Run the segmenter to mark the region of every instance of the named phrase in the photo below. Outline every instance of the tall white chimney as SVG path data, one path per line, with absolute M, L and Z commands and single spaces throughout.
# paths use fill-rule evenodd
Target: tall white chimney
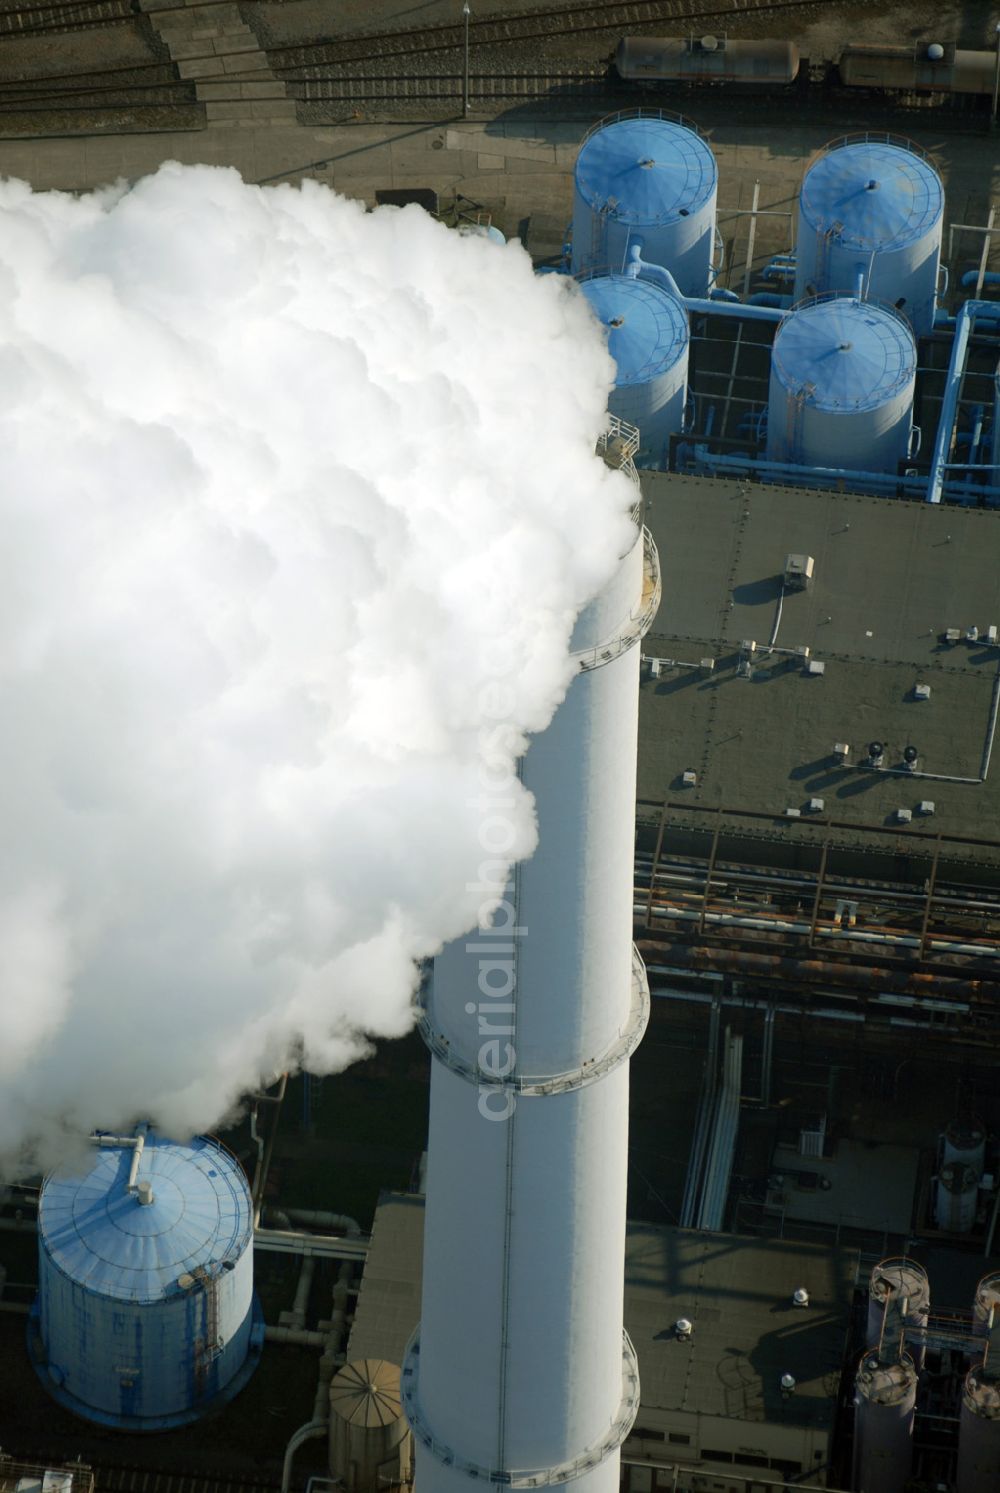
M 416 1493 L 467 1493 L 474 1487 L 542 1488 L 572 1483 L 573 1493 L 617 1493 L 621 1447 L 640 1404 L 636 1360 L 623 1326 L 629 1059 L 645 1028 L 650 1000 L 643 965 L 632 947 L 633 849 L 640 642 L 660 602 L 656 547 L 640 523 L 641 499 L 632 459 L 639 433 L 615 420 L 603 446 L 610 464 L 622 467 L 636 483 L 636 538 L 611 581 L 578 620 L 573 645 L 581 670 L 547 731 L 532 744 L 521 774 L 537 800 L 540 846 L 518 869 L 492 927 L 450 945 L 437 960 L 421 1023 L 433 1055 L 425 1231 L 422 1321 L 406 1355 L 401 1390 L 416 1441 Z

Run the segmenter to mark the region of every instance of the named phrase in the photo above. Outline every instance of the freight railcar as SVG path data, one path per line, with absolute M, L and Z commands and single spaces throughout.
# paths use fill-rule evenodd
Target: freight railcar
M 660 81 L 675 82 L 731 83 L 743 86 L 789 84 L 798 76 L 800 62 L 798 49 L 793 42 L 774 40 L 736 40 L 707 34 L 699 38 L 624 37 L 616 50 L 614 64 L 619 77 L 626 82 Z
M 621 39 L 611 62 L 619 79 L 627 84 L 720 85 L 737 92 L 778 92 L 795 82 L 861 90 L 900 102 L 991 99 L 996 85 L 997 55 L 994 51 L 960 49 L 953 44 L 923 43 L 911 47 L 846 43 L 835 63 L 809 64 L 792 41 L 765 39 L 747 41 L 711 36 L 680 38 L 632 36 Z

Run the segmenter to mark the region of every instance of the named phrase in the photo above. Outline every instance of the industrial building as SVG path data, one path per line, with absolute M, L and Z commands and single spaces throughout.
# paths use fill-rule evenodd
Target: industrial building
M 624 1448 L 625 1488 L 652 1488 L 651 1474 L 674 1463 L 706 1469 L 724 1481 L 723 1469 L 741 1468 L 752 1477 L 760 1467 L 788 1477 L 824 1470 L 828 1462 L 841 1368 L 847 1341 L 858 1255 L 850 1250 L 798 1242 L 765 1242 L 729 1235 L 635 1225 L 628 1229 L 625 1257 L 625 1326 L 636 1348 L 642 1387 L 640 1410 Z M 391 1356 L 404 1347 L 419 1309 L 425 1207 L 420 1197 L 392 1195 L 380 1204 L 349 1346 L 351 1357 Z M 809 1308 L 797 1307 L 792 1296 L 805 1288 Z M 786 1375 L 794 1376 L 794 1394 L 781 1386 Z
M 91 1172 L 46 1180 L 37 1205 L 39 1297 L 27 1330 L 35 1371 L 57 1406 L 122 1433 L 201 1421 L 247 1382 L 261 1352 L 301 1356 L 309 1391 L 282 1446 L 284 1490 L 314 1475 L 349 1490 L 567 1486 L 577 1493 L 752 1493 L 790 1487 L 902 1493 L 912 1478 L 959 1493 L 989 1493 L 1000 1484 L 1000 1154 L 995 1042 L 1000 946 L 1000 790 L 993 756 L 1000 699 L 1000 572 L 996 534 L 999 316 L 983 263 L 966 300 L 947 297 L 941 268 L 945 196 L 933 162 L 895 136 L 837 139 L 804 170 L 795 251 L 773 256 L 752 295 L 722 287 L 715 155 L 688 122 L 641 110 L 601 122 L 584 136 L 574 171 L 574 218 L 564 263 L 605 328 L 618 373 L 601 455 L 635 482 L 634 536 L 612 580 L 580 618 L 573 641 L 578 674 L 552 725 L 525 758 L 524 780 L 537 796 L 541 846 L 508 888 L 509 920 L 481 929 L 485 951 L 516 964 L 516 992 L 486 1059 L 475 991 L 484 949 L 462 942 L 443 952 L 423 992 L 419 1023 L 431 1066 L 428 1155 L 409 1192 L 386 1191 L 368 1237 L 352 1219 L 264 1192 L 280 1107 L 257 1095 L 247 1152 L 254 1184 L 215 1142 L 95 1136 Z M 681 1175 L 630 1175 L 629 1075 L 647 1041 L 684 1038 L 676 1096 L 632 1092 L 633 1156 L 637 1115 L 671 1113 Z M 254 1314 L 253 1285 L 276 1261 L 294 1270 L 294 1304 L 265 1330 Z M 934 1070 L 918 1116 L 900 1114 L 899 1092 L 920 1063 Z M 28 1194 L 5 1200 L 9 1236 L 33 1232 Z M 505 926 L 545 929 L 522 949 Z

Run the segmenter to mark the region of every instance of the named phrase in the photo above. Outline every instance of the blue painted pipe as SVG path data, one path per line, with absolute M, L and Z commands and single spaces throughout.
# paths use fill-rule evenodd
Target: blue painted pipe
M 962 288 L 975 287 L 979 279 L 979 271 L 971 270 L 961 276 L 961 284 Z M 1000 272 L 987 271 L 983 276 L 983 285 L 995 285 L 1000 284 Z
M 699 445 L 694 448 L 693 458 L 696 466 L 736 470 L 793 477 L 801 485 L 815 485 L 816 479 L 820 479 L 824 485 L 840 481 L 892 490 L 901 486 L 919 489 L 924 486 L 922 478 L 897 477 L 887 473 L 809 466 L 736 455 L 723 455 L 710 453 L 705 445 Z
M 692 314 L 711 314 L 749 320 L 763 321 L 775 324 L 783 318 L 784 312 L 775 308 L 708 298 L 690 298 L 683 295 L 671 273 L 661 266 L 644 261 L 641 256 L 642 240 L 633 240 L 629 250 L 629 257 L 625 272 L 628 278 L 643 278 L 659 284 L 678 300 Z
M 959 394 L 974 320 L 978 317 L 995 321 L 1000 319 L 1000 302 L 968 300 L 961 307 L 955 320 L 955 333 L 926 489 L 926 501 L 939 505 L 942 499 L 945 479 L 945 468 L 955 427 Z
M 792 303 L 792 296 L 770 291 L 762 291 L 755 293 L 748 298 L 748 304 L 764 306 L 775 308 L 788 309 Z

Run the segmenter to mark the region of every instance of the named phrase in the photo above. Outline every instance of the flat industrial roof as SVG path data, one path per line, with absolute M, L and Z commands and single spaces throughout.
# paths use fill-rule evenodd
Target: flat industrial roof
M 419 1321 L 421 1296 L 423 1255 L 424 1199 L 422 1195 L 389 1193 L 381 1200 L 376 1210 L 370 1246 L 367 1254 L 348 1347 L 348 1361 L 382 1358 L 401 1367 L 408 1341 Z
M 638 1354 L 643 1407 L 797 1425 L 827 1425 L 832 1421 L 858 1263 L 856 1252 L 831 1246 L 631 1224 L 626 1241 L 625 1324 Z M 424 1198 L 391 1193 L 379 1204 L 350 1338 L 348 1358 L 383 1358 L 399 1364 L 420 1312 Z M 677 1341 L 673 1323 L 684 1316 L 695 1325 L 689 1342 Z M 792 1307 L 792 1292 L 802 1285 L 810 1292 L 809 1308 Z M 780 1376 L 792 1373 L 797 1390 L 789 1400 L 781 1397 Z
M 826 1426 L 832 1421 L 847 1335 L 857 1263 L 857 1253 L 834 1246 L 660 1227 L 631 1225 L 626 1246 L 626 1326 L 638 1353 L 643 1406 L 751 1421 Z M 686 1317 L 694 1327 L 689 1341 L 678 1340 L 673 1324 Z M 797 1381 L 794 1395 L 784 1399 L 779 1380 L 788 1372 Z M 809 1292 L 809 1307 L 792 1306 L 792 1294 L 801 1286 Z
M 787 819 L 786 809 L 798 809 L 804 820 L 836 820 L 838 842 L 899 849 L 899 835 L 1000 840 L 1000 745 L 989 751 L 1000 681 L 1000 647 L 985 642 L 988 627 L 1000 624 L 1000 515 L 988 511 L 672 474 L 644 473 L 645 520 L 659 546 L 663 600 L 643 647 L 645 656 L 661 660 L 657 678 L 644 669 L 640 703 L 638 794 L 640 802 L 680 801 L 696 809 L 752 810 L 775 816 L 767 832 L 816 840 L 808 825 Z M 812 556 L 815 572 L 809 590 L 780 594 L 786 555 Z M 885 743 L 884 772 L 863 769 L 869 742 Z M 996 861 L 997 847 L 989 844 L 963 847 L 962 858 Z M 902 772 L 904 747 L 917 747 L 917 773 Z M 810 674 L 795 649 L 804 647 L 824 671 Z M 673 810 L 671 822 L 704 823 L 704 816 Z M 850 744 L 846 761 L 834 754 L 835 743 Z M 900 807 L 914 816 L 905 828 L 896 819 Z M 961 642 L 942 641 L 947 629 L 959 629 Z M 683 785 L 686 771 L 697 773 L 696 786 Z M 934 803 L 933 815 L 920 814 L 921 801 Z M 929 698 L 916 698 L 915 686 L 928 685 Z M 823 799 L 823 809 L 809 813 L 812 798 Z M 697 667 L 704 658 L 714 661 L 712 673 Z M 973 625 L 980 640 L 964 641 Z

